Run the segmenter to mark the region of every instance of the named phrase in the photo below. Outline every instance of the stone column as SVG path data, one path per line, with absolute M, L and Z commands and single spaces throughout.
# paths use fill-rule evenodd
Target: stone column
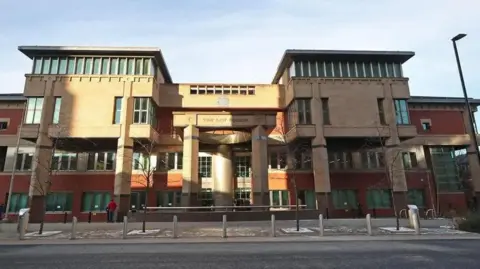
M 474 142 L 473 141 L 472 134 L 476 135 L 473 131 L 469 123 L 469 116 L 466 107 L 463 113 L 463 118 L 466 128 L 467 133 L 470 135 L 470 141 L 469 145 L 467 149 L 467 155 L 469 167 L 470 172 L 474 191 L 477 202 L 477 210 L 480 209 L 480 165 L 475 148 Z
M 125 81 L 126 90 L 123 97 L 122 102 L 121 123 L 120 136 L 117 143 L 117 148 L 115 164 L 114 198 L 117 204 L 116 221 L 123 221 L 123 216 L 127 215 L 130 209 L 131 182 L 133 158 L 133 150 L 134 142 L 132 138 L 130 138 L 130 128 L 133 118 L 133 107 L 134 97 L 131 96 L 131 82 Z
M 330 209 L 331 201 L 331 190 L 329 169 L 328 150 L 327 152 L 326 141 L 324 135 L 323 109 L 321 99 L 321 84 L 315 83 L 317 84 L 312 84 L 312 93 L 313 95 L 311 101 L 312 121 L 315 125 L 316 137 L 312 139 L 311 145 L 312 147 L 312 164 L 314 179 L 314 184 L 316 196 L 316 208 L 322 212 L 322 214 L 326 214 L 326 208 Z
M 30 209 L 30 217 L 29 221 L 33 223 L 38 223 L 42 221 L 45 209 L 46 196 L 50 189 L 52 180 L 50 171 L 51 171 L 52 158 L 55 150 L 53 143 L 48 133 L 50 123 L 52 123 L 54 108 L 55 97 L 53 96 L 54 80 L 45 80 L 45 92 L 41 115 L 41 120 L 39 125 L 39 129 L 32 166 L 32 172 L 30 181 L 28 206 Z
M 201 182 L 199 182 L 198 156 L 199 154 L 199 132 L 198 128 L 192 125 L 188 125 L 184 130 L 183 153 L 183 164 L 182 175 L 183 179 L 182 186 L 182 196 L 181 203 L 183 207 L 192 206 L 199 206 L 198 193 L 201 188 Z
M 217 149 L 217 153 L 214 157 L 214 202 L 215 206 L 233 206 L 233 170 L 231 146 L 227 145 L 219 145 Z
M 258 126 L 253 129 L 252 134 L 252 176 L 251 174 L 252 182 L 252 204 L 256 206 L 265 206 L 269 205 L 268 173 L 268 157 L 267 152 L 268 138 L 266 134 L 265 130 L 263 126 Z
M 393 137 L 387 139 L 384 146 L 385 150 L 385 173 L 388 173 L 388 179 L 392 182 L 389 182 L 393 191 L 395 207 L 397 213 L 401 210 L 406 208 L 407 204 L 407 185 L 405 173 L 403 165 L 402 154 L 402 149 L 398 147 L 398 140 Z

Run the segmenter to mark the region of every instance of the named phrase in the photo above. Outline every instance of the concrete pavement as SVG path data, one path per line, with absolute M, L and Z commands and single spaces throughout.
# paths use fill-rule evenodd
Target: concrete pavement
M 153 268 L 214 268 L 230 269 L 243 268 L 353 268 L 357 269 L 374 268 L 402 269 L 407 268 L 433 268 L 437 269 L 448 268 L 456 268 L 469 269 L 477 268 L 480 263 L 480 257 L 477 252 L 480 245 L 480 240 L 441 240 L 381 241 L 370 242 L 349 240 L 349 242 L 321 242 L 317 241 L 307 242 L 276 242 L 250 243 L 232 242 L 227 244 L 221 243 L 210 243 L 144 244 L 134 243 L 126 245 L 110 244 L 91 244 L 73 245 L 69 244 L 55 245 L 16 245 L 0 246 L 1 269 L 23 269 L 30 268 L 41 269 L 60 268 L 64 269 L 75 268 L 99 268 L 103 269 L 118 268 L 128 269 Z

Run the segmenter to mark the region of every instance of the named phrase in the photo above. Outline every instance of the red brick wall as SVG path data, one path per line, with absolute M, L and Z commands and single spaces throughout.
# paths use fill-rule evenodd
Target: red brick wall
M 9 118 L 10 120 L 9 124 L 6 130 L 2 130 L 0 131 L 0 135 L 12 135 L 17 133 L 19 125 L 21 124 L 22 116 L 23 118 L 23 109 L 0 109 L 0 118 Z
M 461 111 L 443 110 L 410 110 L 410 115 L 411 121 L 416 127 L 419 134 L 466 134 L 465 125 L 463 119 L 463 115 Z M 431 130 L 427 132 L 424 131 L 421 124 L 421 119 L 431 119 Z

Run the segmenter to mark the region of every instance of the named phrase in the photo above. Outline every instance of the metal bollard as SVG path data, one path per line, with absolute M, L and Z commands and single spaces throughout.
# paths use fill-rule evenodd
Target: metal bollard
M 25 223 L 24 223 L 26 220 L 25 215 L 29 213 L 25 213 L 24 216 L 20 217 L 19 222 L 19 240 L 24 240 L 25 238 Z
M 125 216 L 123 218 L 123 239 L 126 239 L 127 238 L 128 228 L 128 218 L 129 217 Z
M 222 238 L 227 238 L 227 215 L 223 215 L 222 218 Z
M 271 235 L 272 237 L 276 237 L 276 233 L 275 220 L 275 216 L 273 213 L 271 216 Z
M 178 219 L 176 215 L 174 215 L 173 218 L 172 236 L 173 238 L 177 238 L 178 236 L 177 232 L 178 226 Z
M 77 239 L 76 238 L 76 231 L 77 221 L 77 217 L 73 216 L 75 217 L 72 217 L 72 224 L 71 231 L 71 235 L 70 239 L 73 240 Z
M 321 213 L 319 216 L 319 234 L 320 236 L 324 236 L 324 231 L 323 216 Z
M 372 235 L 372 231 L 371 216 L 372 215 L 368 214 L 366 216 L 367 233 L 370 237 Z
M 413 227 L 415 231 L 416 236 L 417 235 L 420 235 L 420 228 L 418 212 L 414 212 L 411 210 L 409 211 L 412 213 L 412 217 Z

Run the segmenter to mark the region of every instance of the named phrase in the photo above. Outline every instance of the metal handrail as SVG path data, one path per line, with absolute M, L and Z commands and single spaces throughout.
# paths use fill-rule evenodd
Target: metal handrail
M 268 206 L 257 206 L 254 205 L 250 206 L 201 206 L 179 207 L 148 207 L 145 209 L 150 210 L 179 210 L 204 209 L 202 210 L 211 209 L 234 209 L 251 208 L 255 208 L 259 209 L 263 208 L 268 209 L 287 209 L 296 208 L 296 205 L 292 205 L 280 206 L 276 205 Z M 299 205 L 300 208 L 306 208 L 306 205 Z
M 406 213 L 404 214 L 406 219 L 407 218 L 408 218 L 407 210 L 406 209 L 402 209 L 401 211 L 400 209 L 399 216 L 401 219 L 402 217 L 402 212 Z
M 428 219 L 428 213 L 431 212 L 431 218 L 434 219 L 436 214 L 435 215 L 435 211 L 432 207 L 431 209 L 428 209 L 425 213 L 425 218 Z

